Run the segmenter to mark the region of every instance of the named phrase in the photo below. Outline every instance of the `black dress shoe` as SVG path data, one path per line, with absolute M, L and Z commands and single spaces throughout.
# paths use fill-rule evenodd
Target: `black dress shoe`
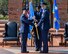
M 45 51 L 44 51 L 40 51 L 40 53 L 49 53 Z
M 39 51 L 39 49 L 34 50 L 37 51 Z
M 24 52 L 20 52 L 23 53 L 29 53 L 29 51 L 22 51 Z

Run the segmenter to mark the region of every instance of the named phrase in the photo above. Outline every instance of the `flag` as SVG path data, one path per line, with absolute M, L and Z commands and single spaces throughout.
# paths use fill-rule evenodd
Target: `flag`
M 34 11 L 32 3 L 33 2 L 29 2 L 29 19 L 32 20 L 34 16 Z M 33 26 L 29 25 L 30 32 L 32 30 Z M 29 32 L 28 37 L 30 40 L 31 38 L 31 34 Z
M 58 12 L 58 7 L 56 1 L 57 0 L 54 0 L 53 5 L 53 12 L 54 20 L 53 27 L 57 30 L 59 30 L 60 26 L 60 20 Z
M 33 19 L 34 15 L 34 11 L 33 7 L 32 2 L 29 2 L 29 18 L 32 19 Z
M 34 16 L 34 11 L 32 3 L 32 2 L 33 1 L 29 2 L 29 19 L 32 20 L 35 15 Z M 30 30 L 32 30 L 32 26 L 30 26 Z

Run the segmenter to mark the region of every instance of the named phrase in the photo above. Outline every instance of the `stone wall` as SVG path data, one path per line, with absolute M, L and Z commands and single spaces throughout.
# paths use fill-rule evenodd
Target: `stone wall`
M 20 16 L 22 12 L 22 0 L 8 0 L 8 9 L 9 21 L 14 21 L 19 22 Z
M 60 23 L 61 27 L 64 27 L 64 25 L 67 21 L 68 23 L 68 0 L 57 0 L 59 12 L 60 19 Z

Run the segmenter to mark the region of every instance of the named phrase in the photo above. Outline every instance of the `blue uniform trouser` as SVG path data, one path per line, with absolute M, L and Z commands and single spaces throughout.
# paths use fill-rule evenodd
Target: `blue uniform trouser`
M 50 30 L 47 30 L 43 29 L 42 32 L 42 38 L 43 46 L 43 50 L 44 52 L 48 52 L 48 31 Z
M 21 52 L 26 52 L 27 50 L 27 42 L 28 32 L 24 32 L 23 34 L 22 32 L 21 41 Z
M 36 49 L 42 50 L 41 49 L 42 45 L 41 38 L 41 31 L 40 27 L 36 28 L 38 29 L 39 38 L 38 40 L 36 29 L 35 27 L 35 45 Z

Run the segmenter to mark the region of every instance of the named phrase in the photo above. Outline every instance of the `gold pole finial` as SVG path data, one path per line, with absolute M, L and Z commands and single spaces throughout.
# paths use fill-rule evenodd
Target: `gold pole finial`
M 29 2 L 32 2 L 32 0 L 29 0 Z

